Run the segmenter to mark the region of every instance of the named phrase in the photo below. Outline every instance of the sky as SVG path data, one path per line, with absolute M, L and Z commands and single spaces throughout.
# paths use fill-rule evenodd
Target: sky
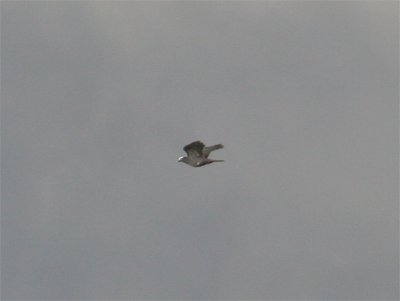
M 1 300 L 325 300 L 397 300 L 399 296 L 399 134 L 399 3 L 395 1 L 192 1 L 139 2 L 119 1 L 1 1 Z M 182 146 L 199 139 L 208 145 L 223 143 L 225 148 L 212 153 L 212 158 L 226 160 L 196 169 L 176 161 L 184 154 Z

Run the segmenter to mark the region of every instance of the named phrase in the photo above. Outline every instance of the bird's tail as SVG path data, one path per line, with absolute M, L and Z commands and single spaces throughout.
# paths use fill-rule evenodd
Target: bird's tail
M 224 162 L 224 160 L 216 160 L 212 159 L 212 162 Z

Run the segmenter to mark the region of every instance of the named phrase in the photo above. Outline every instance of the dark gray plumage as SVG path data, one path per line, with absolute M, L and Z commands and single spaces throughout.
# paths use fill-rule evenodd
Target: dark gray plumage
M 177 162 L 183 162 L 189 165 L 194 167 L 198 167 L 215 162 L 224 162 L 224 160 L 216 160 L 208 158 L 208 157 L 212 151 L 225 147 L 221 144 L 217 144 L 212 146 L 206 146 L 200 141 L 196 141 L 187 145 L 183 148 L 187 155 L 186 157 L 180 157 Z

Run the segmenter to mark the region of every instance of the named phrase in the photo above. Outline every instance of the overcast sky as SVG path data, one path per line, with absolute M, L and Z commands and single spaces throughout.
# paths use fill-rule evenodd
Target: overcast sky
M 397 1 L 174 2 L 82 1 L 1 1 L 1 112 L 2 198 L 1 275 L 3 300 L 198 299 L 303 299 L 330 300 L 347 299 L 378 300 L 399 298 L 398 157 L 399 5 Z M 184 145 L 199 139 L 208 144 L 222 143 L 226 148 L 214 152 L 212 157 L 226 162 L 195 168 L 176 162 Z

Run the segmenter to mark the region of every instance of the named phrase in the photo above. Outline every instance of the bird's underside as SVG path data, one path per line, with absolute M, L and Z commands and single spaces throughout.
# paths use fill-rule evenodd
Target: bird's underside
M 194 167 L 198 167 L 202 166 L 216 162 L 222 162 L 225 160 L 217 160 L 208 158 L 211 152 L 215 150 L 225 147 L 221 144 L 217 144 L 212 146 L 206 146 L 200 141 L 196 141 L 187 145 L 183 148 L 187 155 L 186 157 L 180 157 L 177 162 L 183 162 L 189 165 Z

